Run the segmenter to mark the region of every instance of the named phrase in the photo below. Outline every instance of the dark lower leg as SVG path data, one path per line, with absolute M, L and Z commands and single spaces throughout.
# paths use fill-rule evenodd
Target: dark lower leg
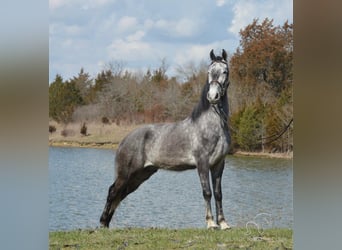
M 207 228 L 214 228 L 218 227 L 213 218 L 213 216 L 211 206 L 211 193 L 209 197 L 208 193 L 207 195 L 204 195 L 204 197 L 206 205 L 206 218 Z
M 117 199 L 113 202 L 109 203 L 107 202 L 106 204 L 103 212 L 100 219 L 100 222 L 103 226 L 108 228 L 109 226 L 109 224 L 118 205 L 119 205 L 120 201 L 121 200 Z
M 221 163 L 220 165 L 215 168 L 214 167 L 211 171 L 212 181 L 214 192 L 215 203 L 216 209 L 216 220 L 219 225 L 220 225 L 221 229 L 226 229 L 230 228 L 228 224 L 226 223 L 223 212 L 222 203 L 222 197 L 221 182 L 224 164 L 225 163 Z
M 133 192 L 146 180 L 158 170 L 154 167 L 150 165 L 149 167 L 143 168 L 138 170 L 132 174 L 130 176 L 127 180 L 117 179 L 113 185 L 109 189 L 108 194 L 107 201 L 100 220 L 101 224 L 105 227 L 109 227 L 109 224 L 116 209 L 119 205 L 122 200 L 129 194 Z
M 109 227 L 109 224 L 115 211 L 121 200 L 120 198 L 122 192 L 125 187 L 125 182 L 119 179 L 117 179 L 110 187 L 108 191 L 108 194 L 106 204 L 100 219 L 100 223 L 105 227 Z
M 211 206 L 211 197 L 212 195 L 210 187 L 209 178 L 209 171 L 200 171 L 199 169 L 199 174 L 204 198 L 206 206 L 206 218 L 207 228 L 216 228 L 217 226 L 218 225 L 214 222 L 213 217 Z

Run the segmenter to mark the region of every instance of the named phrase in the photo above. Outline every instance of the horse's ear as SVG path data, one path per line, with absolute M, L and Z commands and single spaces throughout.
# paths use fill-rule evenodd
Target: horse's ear
M 227 60 L 227 54 L 225 50 L 223 48 L 222 53 L 222 57 L 226 62 Z
M 212 61 L 215 61 L 216 59 L 216 57 L 214 53 L 213 48 L 210 52 L 210 57 Z

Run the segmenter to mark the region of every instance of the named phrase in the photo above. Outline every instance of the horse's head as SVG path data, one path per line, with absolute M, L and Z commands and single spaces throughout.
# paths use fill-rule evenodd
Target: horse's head
M 209 89 L 207 93 L 207 97 L 208 101 L 212 104 L 216 104 L 224 94 L 225 94 L 229 84 L 229 72 L 227 58 L 227 54 L 225 50 L 223 48 L 222 52 L 222 56 L 215 56 L 215 55 L 212 49 L 210 55 L 210 57 L 212 61 L 209 67 L 208 72 L 208 79 Z

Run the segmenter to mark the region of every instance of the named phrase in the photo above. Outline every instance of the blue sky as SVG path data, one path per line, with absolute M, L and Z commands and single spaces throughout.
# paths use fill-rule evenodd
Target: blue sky
M 93 78 L 110 62 L 123 61 L 124 68 L 133 72 L 145 72 L 149 68 L 153 69 L 160 66 L 162 58 L 166 59 L 168 67 L 167 75 L 172 76 L 176 75 L 176 67 L 192 62 L 197 63 L 203 60 L 209 60 L 209 53 L 212 48 L 218 53 L 224 48 L 230 54 L 234 53 L 239 43 L 239 31 L 252 22 L 255 17 L 261 20 L 267 17 L 274 20 L 275 25 L 282 24 L 287 20 L 293 23 L 293 0 L 153 0 L 49 0 L 50 19 L 49 24 L 49 82 L 53 81 L 57 73 L 66 80 L 77 75 L 82 66 Z

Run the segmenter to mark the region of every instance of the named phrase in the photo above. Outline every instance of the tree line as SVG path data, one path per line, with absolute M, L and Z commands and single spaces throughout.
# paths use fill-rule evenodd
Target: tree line
M 59 123 L 68 124 L 69 122 L 102 121 L 106 119 L 119 125 L 178 121 L 188 116 L 199 99 L 202 88 L 206 80 L 208 66 L 206 62 L 190 62 L 177 68 L 177 77 L 169 77 L 167 73 L 168 65 L 164 58 L 157 69 L 150 69 L 142 73 L 134 73 L 124 70 L 124 63 L 116 61 L 110 63 L 93 78 L 81 68 L 79 74 L 65 81 L 61 75 L 57 75 L 49 87 L 49 117 Z M 230 113 L 229 125 L 234 149 L 239 149 L 251 151 L 262 150 L 269 150 L 281 152 L 291 151 L 293 143 L 293 125 L 277 140 L 270 142 L 261 138 L 269 138 L 281 132 L 293 117 L 293 25 L 286 22 L 281 26 L 273 26 L 273 21 L 266 18 L 262 22 L 257 19 L 240 31 L 240 43 L 235 52 L 229 56 L 230 79 L 231 83 L 228 90 Z

